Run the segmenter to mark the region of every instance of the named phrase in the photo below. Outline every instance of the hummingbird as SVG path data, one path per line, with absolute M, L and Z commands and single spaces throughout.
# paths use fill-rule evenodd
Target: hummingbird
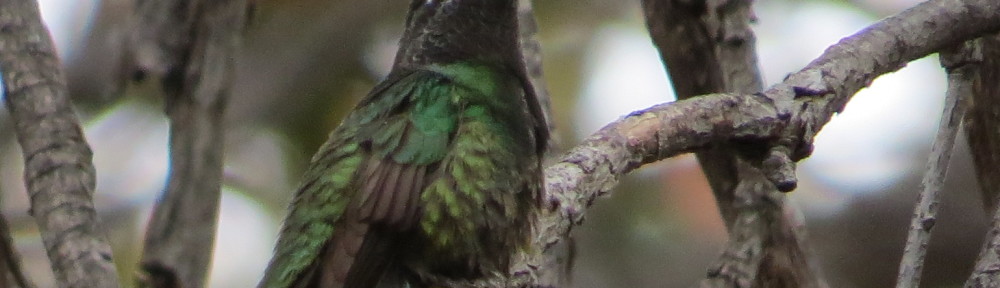
M 313 157 L 289 208 L 271 261 L 259 288 L 307 288 L 424 287 L 441 279 L 459 281 L 509 273 L 513 254 L 532 251 L 533 220 L 542 208 L 542 160 L 549 138 L 547 121 L 527 75 L 519 45 L 517 0 L 411 0 L 406 25 L 391 72 L 344 119 Z

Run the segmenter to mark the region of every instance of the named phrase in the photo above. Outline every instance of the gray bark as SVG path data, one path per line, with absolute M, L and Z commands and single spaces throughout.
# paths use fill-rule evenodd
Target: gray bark
M 1000 170 L 994 169 L 1000 166 L 1000 35 L 991 35 L 978 40 L 983 57 L 983 62 L 979 64 L 977 84 L 970 100 L 971 104 L 963 122 L 965 133 L 973 156 L 973 161 L 978 180 L 982 193 L 982 200 L 984 204 L 984 209 L 988 214 L 995 210 L 998 194 L 1000 194 Z
M 750 163 L 738 157 L 744 147 L 721 142 L 696 154 L 715 195 L 721 214 L 730 234 L 730 242 L 722 257 L 712 268 L 702 286 L 717 287 L 823 287 L 804 247 L 804 229 L 795 217 L 785 217 L 786 209 L 789 215 L 798 215 L 794 207 L 785 205 L 784 197 L 765 175 Z M 659 50 L 679 99 L 686 99 L 707 93 L 732 92 L 748 94 L 758 92 L 764 87 L 757 66 L 754 34 L 749 25 L 754 20 L 750 0 L 708 1 L 645 0 L 643 4 L 650 33 Z
M 136 5 L 137 20 L 131 43 L 132 75 L 138 79 L 149 77 L 160 80 L 164 92 L 166 113 L 170 120 L 170 174 L 166 190 L 156 204 L 146 236 L 141 265 L 140 285 L 151 287 L 180 287 L 191 288 L 204 287 L 211 260 L 217 225 L 223 163 L 224 112 L 233 76 L 233 58 L 241 38 L 248 11 L 247 0 L 201 1 L 172 0 L 168 1 L 143 0 Z
M 561 158 L 562 160 L 546 169 L 546 190 L 549 208 L 539 221 L 540 235 L 536 238 L 538 247 L 547 247 L 556 243 L 581 221 L 586 210 L 595 200 L 608 193 L 620 177 L 640 166 L 682 153 L 699 151 L 715 143 L 725 140 L 763 143 L 771 149 L 751 161 L 777 186 L 794 183 L 792 161 L 800 160 L 811 153 L 813 138 L 821 127 L 843 108 L 853 95 L 876 77 L 903 67 L 906 63 L 947 47 L 1000 29 L 1000 3 L 988 0 L 963 1 L 957 0 L 937 0 L 923 3 L 899 14 L 883 20 L 833 46 L 806 67 L 760 94 L 745 97 L 729 94 L 716 94 L 659 105 L 632 114 L 603 128 Z M 532 257 L 526 257 L 523 272 L 530 272 Z M 491 283 L 487 278 L 478 283 Z
M 897 287 L 918 287 L 925 257 L 936 218 L 940 194 L 947 172 L 955 141 L 965 113 L 965 104 L 963 99 L 972 94 L 974 83 L 976 76 L 975 72 L 982 57 L 976 41 L 969 41 L 941 53 L 941 62 L 948 72 L 949 85 L 942 116 L 936 137 L 933 143 L 919 194 L 919 199 L 909 228 L 909 232 L 897 279 Z
M 43 24 L 35 0 L 7 0 L 0 3 L 0 67 L 5 85 L 6 103 L 14 122 L 15 131 L 25 160 L 25 181 L 31 201 L 31 213 L 36 220 L 59 287 L 117 287 L 117 276 L 109 244 L 97 227 L 97 217 L 92 199 L 95 187 L 95 172 L 92 163 L 92 152 L 85 140 L 70 101 L 64 77 L 48 31 Z
M 33 288 L 36 286 L 28 279 L 21 266 L 21 258 L 14 245 L 10 228 L 4 215 L 0 215 L 0 287 L 23 288 Z
M 980 188 L 982 192 L 984 207 L 993 218 L 991 228 L 978 258 L 973 272 L 964 287 L 1000 287 L 1000 217 L 1000 213 L 995 212 L 997 196 L 1000 191 L 1000 170 L 995 168 L 1000 166 L 1000 35 L 990 35 L 977 40 L 982 56 L 982 61 L 976 71 L 978 77 L 964 122 L 964 126 Z

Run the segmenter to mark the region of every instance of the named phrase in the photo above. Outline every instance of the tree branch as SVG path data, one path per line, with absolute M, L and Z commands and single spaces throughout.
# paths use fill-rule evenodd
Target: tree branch
M 11 0 L 0 3 L 0 66 L 5 84 L 7 105 L 15 124 L 15 129 L 25 160 L 25 181 L 31 201 L 30 213 L 36 219 L 53 269 L 60 287 L 117 287 L 117 278 L 110 247 L 97 228 L 97 218 L 92 198 L 95 187 L 95 180 L 91 149 L 85 141 L 77 118 L 72 108 L 64 78 L 48 32 L 43 24 L 35 0 Z
M 165 193 L 157 203 L 148 228 L 141 265 L 144 273 L 139 280 L 143 286 L 203 288 L 210 265 L 217 224 L 223 162 L 224 112 L 232 80 L 233 57 L 240 41 L 248 11 L 247 0 L 202 1 L 173 0 L 169 1 L 141 1 L 137 9 L 139 23 L 132 36 L 133 75 L 140 79 L 149 74 L 160 80 L 165 93 L 166 112 L 171 122 L 170 134 L 171 164 L 170 178 Z
M 682 153 L 698 151 L 720 141 L 740 141 L 744 143 L 770 142 L 771 150 L 751 162 L 765 173 L 771 181 L 780 184 L 794 183 L 794 178 L 782 178 L 793 166 L 789 162 L 808 156 L 814 135 L 835 113 L 839 112 L 853 95 L 879 75 L 894 71 L 911 61 L 951 45 L 1000 29 L 1000 3 L 989 0 L 936 0 L 926 2 L 882 21 L 843 40 L 806 67 L 761 94 L 745 97 L 728 94 L 716 94 L 659 105 L 632 114 L 603 128 L 565 155 L 562 160 L 546 169 L 546 197 L 549 207 L 539 221 L 540 232 L 536 240 L 537 247 L 551 247 L 583 219 L 584 212 L 599 197 L 608 193 L 621 176 L 640 166 Z M 528 276 L 537 257 L 525 257 L 513 279 L 503 283 L 520 283 L 514 280 Z M 490 283 L 488 278 L 478 283 Z
M 941 52 L 941 64 L 948 70 L 949 85 L 942 116 L 936 137 L 933 143 L 922 183 L 918 203 L 915 208 L 897 279 L 897 287 L 918 287 L 924 261 L 932 230 L 935 224 L 940 192 L 946 176 L 955 141 L 965 110 L 964 97 L 972 94 L 976 70 L 982 57 L 974 40 L 957 46 L 952 50 Z
M 1000 165 L 1000 107 L 1000 35 L 995 34 L 977 39 L 983 59 L 976 72 L 978 77 L 966 116 L 963 122 L 977 175 L 977 179 L 982 192 L 984 207 L 989 215 L 993 217 L 991 228 L 984 243 L 972 274 L 965 284 L 965 287 L 995 287 L 1000 284 L 1000 233 L 1000 213 L 995 212 L 997 196 L 1000 191 L 1000 170 L 995 169 Z
M 1000 35 L 992 35 L 978 39 L 984 58 L 978 70 L 979 78 L 971 99 L 971 105 L 963 122 L 972 155 L 978 182 L 981 189 L 984 209 L 989 215 L 994 210 L 1000 190 L 1000 170 L 994 169 L 1000 166 Z
M 855 93 L 879 76 L 899 69 L 910 61 L 964 41 L 1000 30 L 1000 2 L 989 0 L 962 1 L 958 0 L 931 0 L 874 24 L 828 48 L 826 52 L 803 69 L 789 76 L 782 82 L 772 87 L 764 93 L 779 103 L 779 108 L 791 111 L 801 116 L 794 118 L 792 129 L 798 129 L 804 144 L 809 144 L 814 135 L 835 113 L 839 113 Z M 798 145 L 799 153 L 795 159 L 809 155 L 810 145 Z
M 745 287 L 821 287 L 820 282 L 802 246 L 804 230 L 794 217 L 785 217 L 785 210 L 791 215 L 799 215 L 794 207 L 785 205 L 784 197 L 760 170 L 736 156 L 741 154 L 739 145 L 719 144 L 695 153 L 715 195 L 718 206 L 731 236 L 729 244 L 721 259 L 714 266 L 701 286 L 718 287 L 732 286 Z M 721 92 L 756 93 L 764 88 L 757 66 L 754 35 L 750 26 L 753 16 L 750 0 L 710 1 L 644 0 L 643 4 L 650 33 L 661 54 L 679 99 L 687 99 L 701 94 Z
M 23 288 L 34 288 L 35 286 L 26 276 L 21 266 L 21 258 L 14 245 L 11 232 L 5 216 L 0 213 L 0 287 Z

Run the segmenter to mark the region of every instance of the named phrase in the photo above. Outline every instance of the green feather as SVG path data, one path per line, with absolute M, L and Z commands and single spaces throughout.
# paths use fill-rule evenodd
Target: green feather
M 312 160 L 292 203 L 271 262 L 260 287 L 297 287 L 315 275 L 323 248 L 336 232 L 336 223 L 357 204 L 368 201 L 359 192 L 366 180 L 361 168 L 372 160 L 388 161 L 409 167 L 430 167 L 436 170 L 427 172 L 429 179 L 418 193 L 422 214 L 417 222 L 419 244 L 403 254 L 405 264 L 417 274 L 446 270 L 453 274 L 469 269 L 468 263 L 477 263 L 476 271 L 504 269 L 513 249 L 527 249 L 528 221 L 535 211 L 540 184 L 539 156 L 536 151 L 536 139 L 525 99 L 525 89 L 518 78 L 494 66 L 457 62 L 457 64 L 431 66 L 424 70 L 397 71 L 372 91 L 338 127 Z M 497 234 L 486 238 L 475 236 L 485 231 Z

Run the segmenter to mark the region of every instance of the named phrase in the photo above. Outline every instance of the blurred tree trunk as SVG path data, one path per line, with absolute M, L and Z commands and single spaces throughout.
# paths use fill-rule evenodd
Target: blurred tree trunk
M 978 72 L 980 77 L 976 83 L 975 90 L 971 98 L 971 106 L 964 120 L 965 132 L 973 157 L 974 166 L 982 193 L 982 200 L 984 204 L 984 210 L 989 214 L 995 210 L 998 195 L 1000 192 L 1000 170 L 996 169 L 1000 164 L 1000 36 L 992 35 L 979 39 L 983 61 Z
M 695 153 L 714 193 L 722 216 L 730 234 L 730 245 L 703 285 L 717 287 L 732 285 L 736 287 L 826 287 L 817 275 L 805 247 L 802 224 L 796 218 L 785 216 L 798 214 L 794 207 L 785 205 L 784 195 L 756 168 L 737 156 L 746 148 L 721 142 Z M 754 19 L 750 0 L 707 1 L 643 0 L 643 5 L 650 34 L 662 57 L 678 99 L 686 99 L 710 93 L 731 92 L 749 95 L 764 89 L 757 63 L 754 34 L 750 26 Z
M 142 273 L 138 280 L 141 287 L 171 288 L 176 287 L 193 288 L 204 287 L 212 258 L 217 227 L 223 168 L 224 114 L 233 77 L 234 56 L 241 40 L 249 9 L 247 0 L 205 0 L 201 1 L 175 0 L 138 0 L 135 10 L 137 16 L 129 48 L 131 58 L 125 61 L 133 65 L 126 76 L 141 80 L 148 77 L 158 80 L 162 86 L 166 113 L 170 120 L 170 165 L 169 180 L 165 192 L 157 202 L 147 231 L 141 265 Z
M 20 256 L 14 245 L 10 228 L 5 217 L 0 214 L 0 287 L 19 288 L 34 288 L 35 286 L 26 276 L 21 266 Z
M 996 287 L 1000 286 L 1000 252 L 1000 213 L 996 212 L 998 208 L 997 198 L 1000 193 L 1000 160 L 1000 33 L 976 39 L 982 63 L 978 63 L 977 76 L 971 97 L 968 110 L 963 122 L 968 143 L 971 152 L 978 182 L 981 189 L 983 206 L 987 214 L 992 216 L 991 228 L 984 243 L 972 274 L 964 287 Z

